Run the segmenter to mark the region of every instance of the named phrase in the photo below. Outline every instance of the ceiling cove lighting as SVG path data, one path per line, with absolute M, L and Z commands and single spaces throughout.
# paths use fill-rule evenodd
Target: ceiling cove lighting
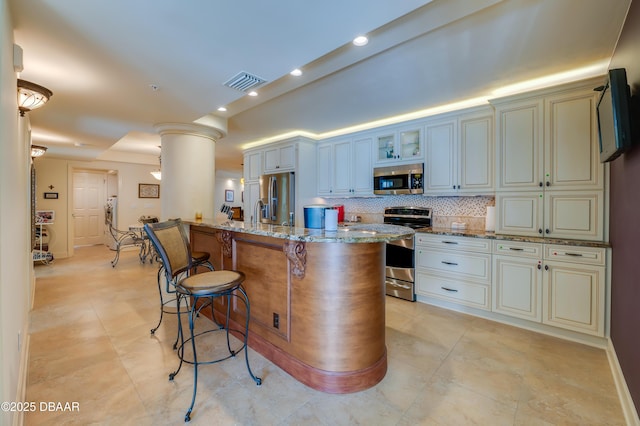
M 367 45 L 369 40 L 368 39 L 366 36 L 359 36 L 355 38 L 354 37 L 353 44 L 356 46 L 363 46 Z
M 290 72 L 290 75 L 295 76 L 301 76 L 303 71 L 297 68 Z
M 226 112 L 227 110 L 227 108 L 225 107 L 219 107 L 217 110 L 220 112 Z
M 43 146 L 33 145 L 31 145 L 31 157 L 34 158 L 39 157 L 44 155 L 47 150 L 47 147 Z
M 25 112 L 29 112 L 42 106 L 50 99 L 53 94 L 49 89 L 34 83 L 25 80 L 17 79 L 18 97 L 18 106 L 20 111 L 20 115 L 24 116 Z

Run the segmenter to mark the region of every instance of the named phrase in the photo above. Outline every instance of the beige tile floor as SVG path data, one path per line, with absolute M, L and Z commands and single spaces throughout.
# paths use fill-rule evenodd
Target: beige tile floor
M 249 353 L 253 370 L 265 380 L 258 388 L 247 375 L 243 356 L 201 368 L 198 396 L 190 424 L 205 425 L 536 425 L 563 424 L 590 425 L 623 425 L 624 420 L 604 351 L 422 304 L 387 298 L 387 323 L 388 373 L 381 383 L 366 391 L 345 395 L 328 395 L 302 385 L 251 349 Z M 25 415 L 25 425 L 98 424 L 121 425 L 146 425 L 183 424 L 184 412 L 190 401 L 193 372 L 191 367 L 184 368 L 172 383 L 167 376 L 178 364 L 172 347 L 176 328 L 175 316 L 169 316 L 154 337 L 148 332 L 158 318 L 158 299 L 155 281 L 157 265 L 140 264 L 134 251 L 125 252 L 116 268 L 109 266 L 112 252 L 102 246 L 77 249 L 74 258 L 57 260 L 51 265 L 36 265 L 36 296 L 30 324 L 30 353 L 26 395 L 28 402 L 79 402 L 78 412 L 36 412 Z

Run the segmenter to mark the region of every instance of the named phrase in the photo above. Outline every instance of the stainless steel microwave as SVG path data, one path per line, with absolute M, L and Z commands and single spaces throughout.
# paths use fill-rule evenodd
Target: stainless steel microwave
M 424 163 L 417 163 L 419 164 L 402 165 L 374 168 L 374 194 L 387 195 L 414 194 L 423 194 L 424 190 L 423 186 L 424 182 Z

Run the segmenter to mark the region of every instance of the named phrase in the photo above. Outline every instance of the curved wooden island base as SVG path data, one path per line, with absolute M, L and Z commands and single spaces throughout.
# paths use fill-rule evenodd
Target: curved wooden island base
M 315 389 L 330 393 L 350 393 L 370 388 L 386 376 L 387 358 L 385 343 L 385 301 L 384 278 L 385 242 L 381 241 L 353 243 L 301 241 L 191 225 L 191 244 L 193 250 L 210 252 L 215 269 L 238 269 L 246 274 L 244 285 L 251 303 L 250 346 L 301 382 Z M 232 318 L 239 323 L 245 322 L 243 306 L 232 306 Z M 217 302 L 216 309 L 223 313 L 224 304 Z

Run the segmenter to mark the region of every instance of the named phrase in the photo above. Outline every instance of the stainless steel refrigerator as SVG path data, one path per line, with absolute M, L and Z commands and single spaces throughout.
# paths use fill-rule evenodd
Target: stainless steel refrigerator
M 294 226 L 295 222 L 295 176 L 294 172 L 289 172 L 277 174 L 262 175 L 260 179 L 260 190 L 259 194 L 260 198 L 260 222 L 263 223 Z

